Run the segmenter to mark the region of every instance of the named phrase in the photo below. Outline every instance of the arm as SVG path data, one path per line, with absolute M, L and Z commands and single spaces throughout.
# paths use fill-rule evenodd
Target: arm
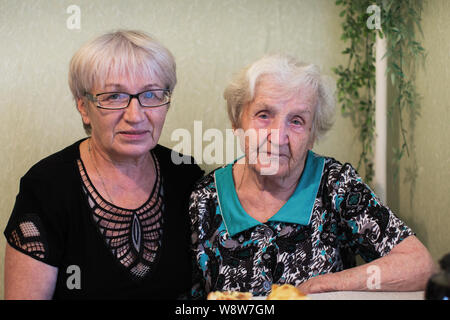
M 200 220 L 201 216 L 199 210 L 198 211 L 199 202 L 201 202 L 200 197 L 198 193 L 194 191 L 191 196 L 190 201 L 189 211 L 191 219 L 191 246 L 193 254 L 193 281 L 191 291 L 191 299 L 205 299 L 206 297 L 204 276 L 200 266 L 199 254 L 201 254 L 201 247 L 199 238 L 201 233 L 201 222 Z
M 393 248 L 390 253 L 369 263 L 339 272 L 318 276 L 307 281 L 297 287 L 304 293 L 309 293 L 333 291 L 366 291 L 370 290 L 387 291 L 415 291 L 424 290 L 427 281 L 432 274 L 436 271 L 436 267 L 428 251 L 418 239 L 414 236 L 409 236 Z M 379 278 L 379 285 L 377 282 Z
M 46 264 L 24 254 L 13 248 L 7 243 L 5 254 L 4 294 L 5 300 L 25 299 L 38 300 L 51 299 L 53 295 L 57 278 L 58 268 Z
M 192 299 L 206 299 L 207 295 L 210 290 L 210 286 L 207 279 L 210 278 L 210 257 L 205 246 L 205 238 L 211 237 L 218 226 L 214 224 L 214 214 L 216 211 L 216 191 L 212 190 L 210 186 L 214 183 L 214 177 L 211 172 L 199 181 L 191 195 L 189 206 L 189 212 L 191 220 L 191 236 L 194 261 L 193 264 L 193 276 Z

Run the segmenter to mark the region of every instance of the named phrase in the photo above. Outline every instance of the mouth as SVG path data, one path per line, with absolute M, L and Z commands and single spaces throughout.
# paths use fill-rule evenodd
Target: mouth
M 290 157 L 289 154 L 283 153 L 279 153 L 265 152 L 268 157 L 279 158 L 284 157 L 288 158 Z
M 124 137 L 134 139 L 142 138 L 143 137 L 150 133 L 150 131 L 148 130 L 126 130 L 122 131 L 119 131 L 118 134 Z
M 271 158 L 290 158 L 291 154 L 289 149 L 285 147 L 261 145 L 257 150 L 257 154 Z

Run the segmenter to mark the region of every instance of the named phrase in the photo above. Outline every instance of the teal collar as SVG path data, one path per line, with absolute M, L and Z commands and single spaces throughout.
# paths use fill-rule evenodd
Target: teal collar
M 325 162 L 325 158 L 317 155 L 309 150 L 304 169 L 299 182 L 293 194 L 277 213 L 268 220 L 273 221 L 292 223 L 303 225 L 309 225 L 314 204 L 320 183 Z M 220 209 L 226 228 L 230 236 L 251 228 L 263 223 L 258 221 L 246 213 L 239 201 L 235 188 L 232 172 L 232 162 L 226 166 L 215 171 L 214 175 Z

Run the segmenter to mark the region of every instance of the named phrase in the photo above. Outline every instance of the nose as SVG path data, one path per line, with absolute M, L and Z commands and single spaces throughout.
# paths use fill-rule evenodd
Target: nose
M 289 140 L 288 126 L 287 125 L 283 119 L 279 119 L 275 121 L 274 120 L 273 124 L 269 130 L 268 135 L 268 139 L 272 145 L 282 146 L 288 144 Z
M 145 114 L 143 109 L 140 104 L 140 103 L 137 98 L 138 97 L 133 97 L 130 102 L 127 108 L 125 108 L 124 116 L 123 116 L 126 121 L 132 123 L 138 123 L 144 120 L 145 118 Z

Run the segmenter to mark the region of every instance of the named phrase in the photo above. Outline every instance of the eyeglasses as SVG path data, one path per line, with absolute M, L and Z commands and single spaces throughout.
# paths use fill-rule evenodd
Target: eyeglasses
M 123 109 L 128 107 L 130 103 L 132 98 L 137 98 L 139 102 L 142 107 L 157 107 L 169 104 L 170 102 L 171 94 L 170 90 L 166 89 L 153 89 L 152 90 L 148 90 L 136 94 L 132 94 L 120 92 L 114 92 L 100 93 L 95 95 L 95 96 L 90 93 L 85 93 L 85 95 L 90 101 L 98 103 L 97 108 L 110 109 Z

